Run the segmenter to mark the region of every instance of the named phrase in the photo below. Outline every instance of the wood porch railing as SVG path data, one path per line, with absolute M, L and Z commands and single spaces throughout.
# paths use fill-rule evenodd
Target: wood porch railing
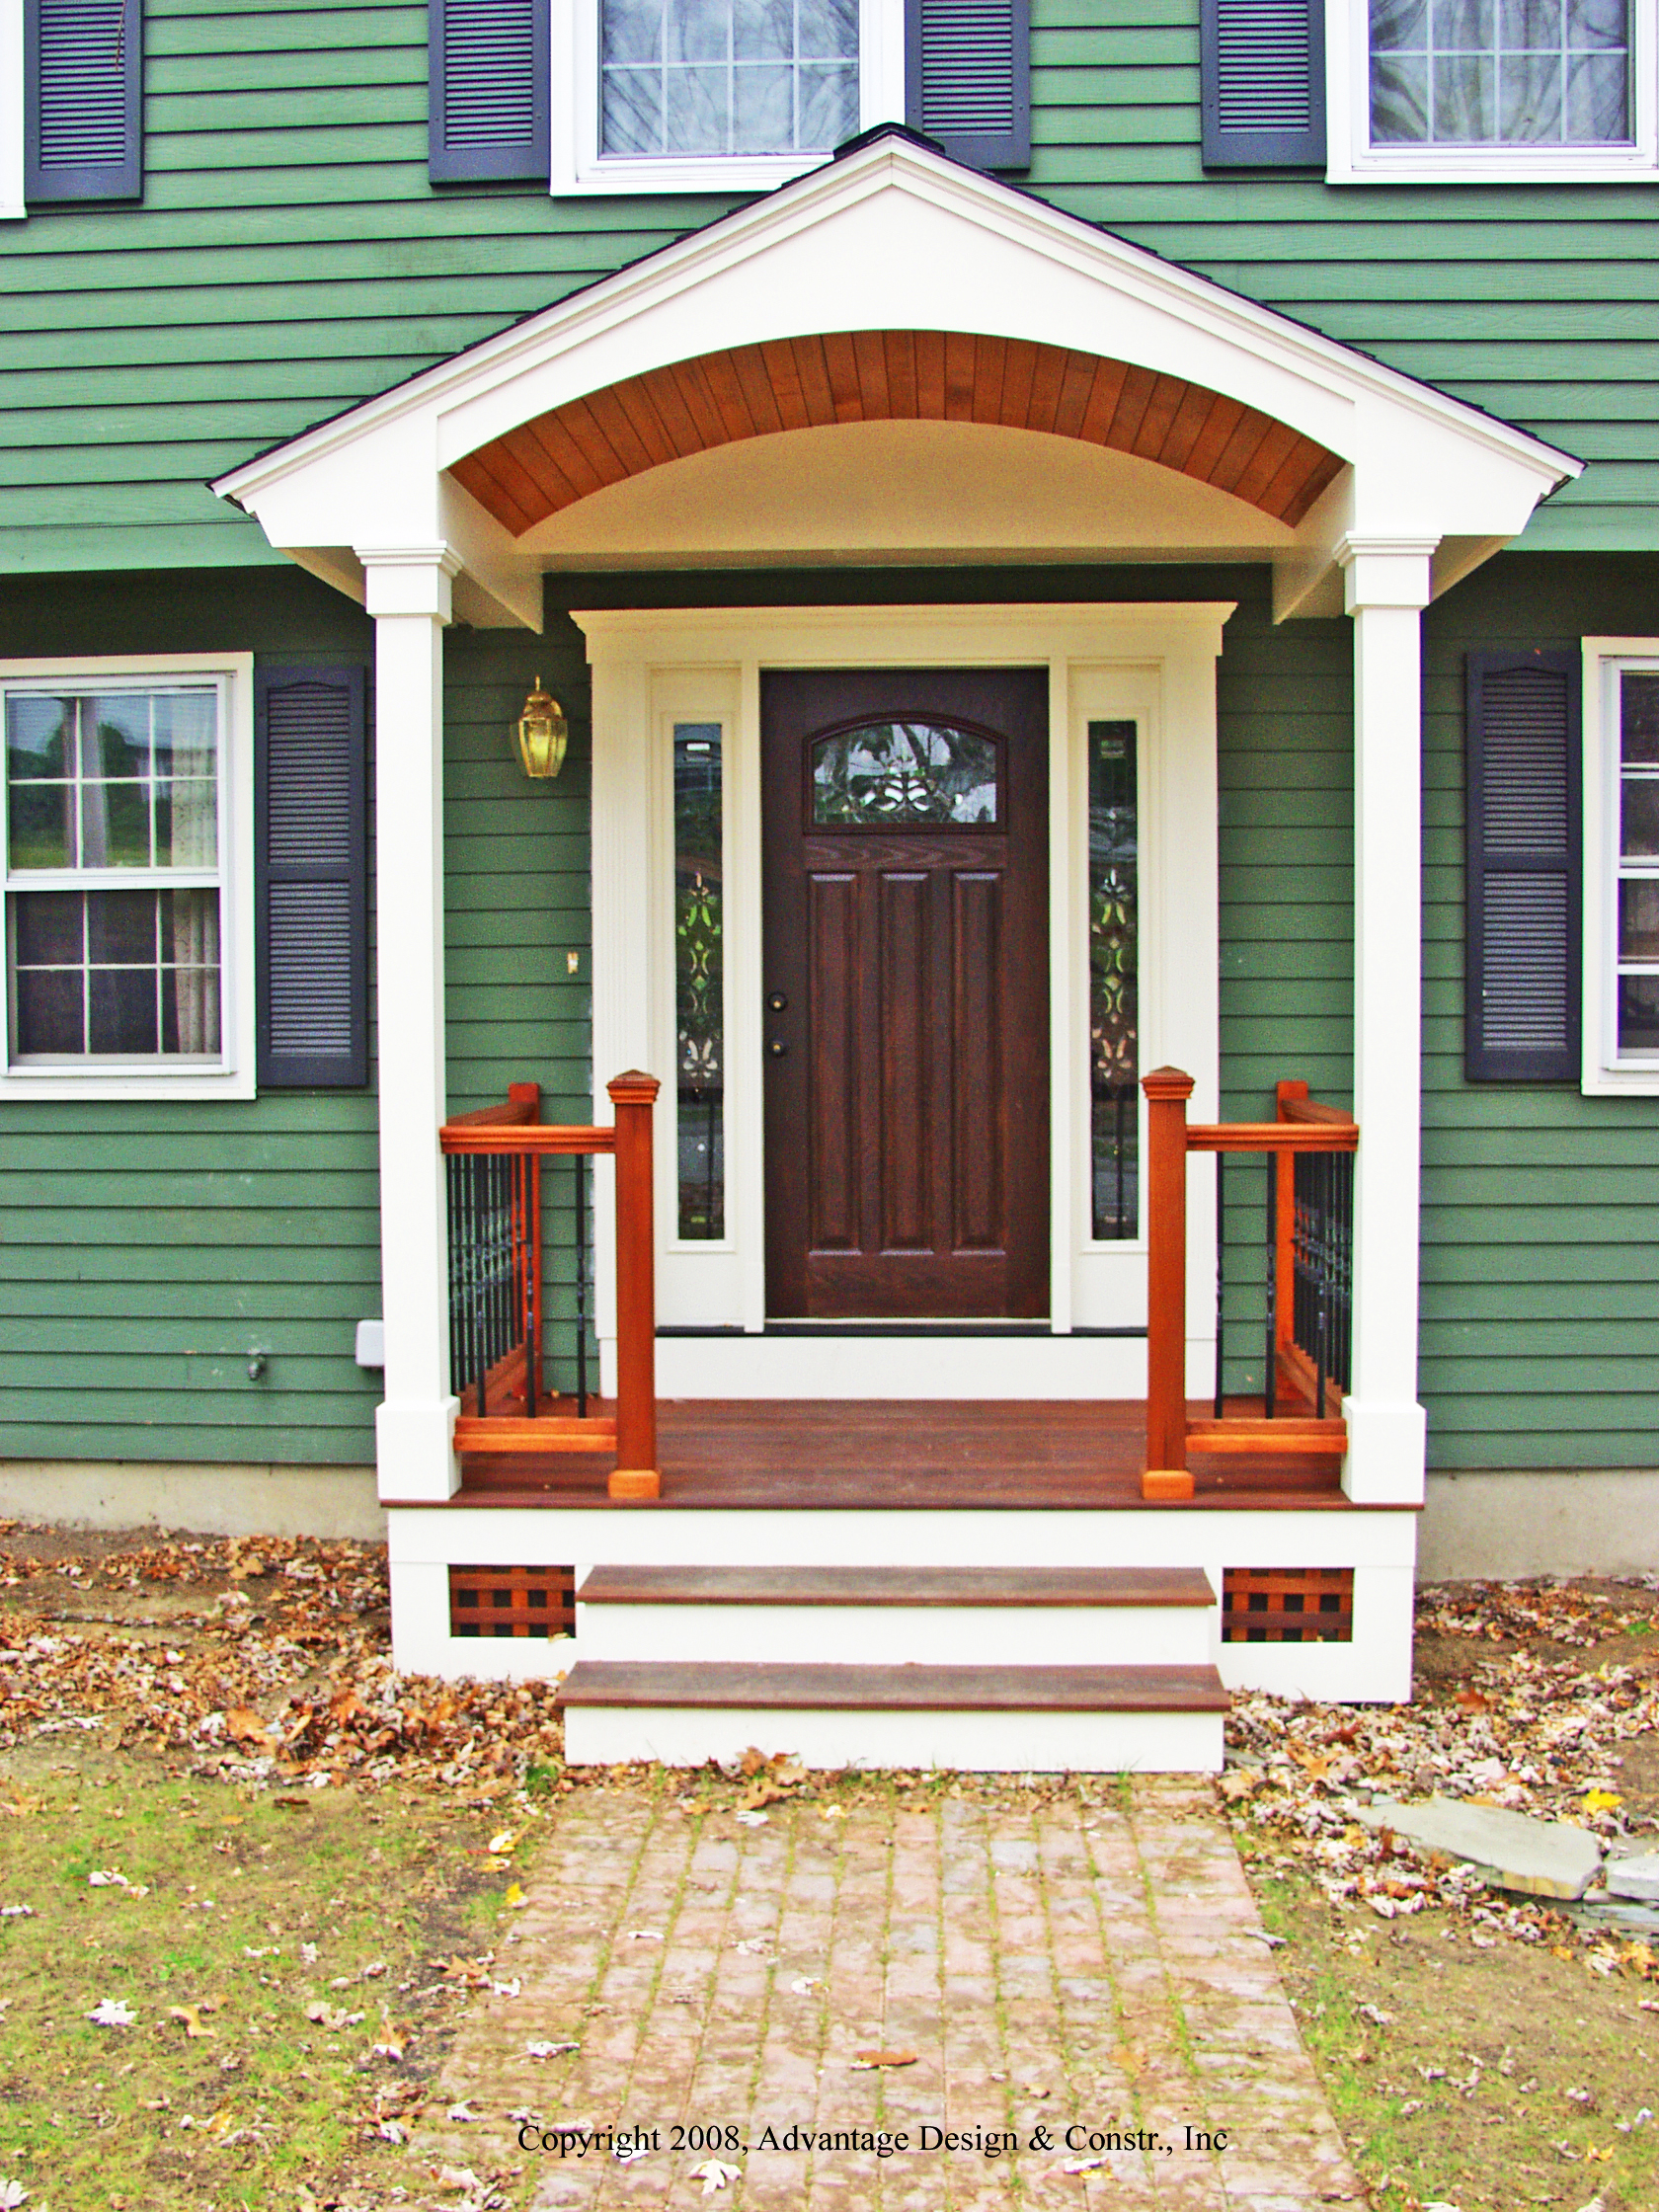
M 1147 1100 L 1148 1343 L 1146 1465 L 1142 1494 L 1162 1500 L 1192 1496 L 1188 1452 L 1331 1456 L 1346 1449 L 1346 1426 L 1337 1408 L 1349 1381 L 1352 1314 L 1352 1160 L 1360 1133 L 1350 1114 L 1311 1100 L 1305 1082 L 1282 1081 L 1277 1087 L 1277 1119 L 1270 1123 L 1188 1125 L 1186 1114 L 1194 1079 L 1176 1068 L 1161 1068 L 1142 1079 Z M 1237 1152 L 1266 1155 L 1263 1356 L 1264 1387 L 1261 1411 L 1228 1412 L 1223 1390 L 1226 1159 Z M 1217 1332 L 1213 1419 L 1192 1421 L 1185 1396 L 1187 1160 L 1196 1151 L 1217 1156 Z
M 608 1486 L 612 1498 L 655 1498 L 660 1494 L 656 1433 L 652 1126 L 658 1079 L 633 1070 L 606 1085 L 616 1116 L 612 1127 L 544 1125 L 537 1083 L 513 1083 L 507 1101 L 456 1118 L 439 1128 L 439 1144 L 447 1162 L 451 1375 L 462 1404 L 454 1437 L 458 1454 L 616 1452 Z M 617 1338 L 617 1391 L 614 1413 L 593 1412 L 588 1379 L 591 1267 L 587 1161 L 606 1152 L 615 1157 Z M 573 1160 L 574 1390 L 550 1393 L 544 1386 L 542 1161 L 557 1156 Z

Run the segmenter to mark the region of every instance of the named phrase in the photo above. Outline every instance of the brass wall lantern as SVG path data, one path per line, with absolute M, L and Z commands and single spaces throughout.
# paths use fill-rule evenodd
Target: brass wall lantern
M 569 730 L 568 720 L 558 702 L 542 689 L 538 672 L 515 727 L 518 755 L 525 775 L 536 780 L 558 777 L 565 759 Z

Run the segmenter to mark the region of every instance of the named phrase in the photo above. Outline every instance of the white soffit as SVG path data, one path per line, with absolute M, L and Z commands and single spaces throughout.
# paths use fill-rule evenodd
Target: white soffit
M 337 548 L 450 542 L 499 619 L 529 619 L 541 555 L 515 541 L 445 475 L 449 464 L 494 437 L 582 394 L 709 351 L 831 331 L 888 328 L 962 331 L 1077 349 L 1209 386 L 1295 428 L 1351 462 L 1277 559 L 1286 610 L 1314 594 L 1344 532 L 1497 546 L 1519 532 L 1539 500 L 1581 469 L 1572 457 L 1142 250 L 897 135 L 886 135 L 218 479 L 213 489 L 256 514 L 274 544 L 301 553 L 319 573 L 350 573 Z M 1164 556 L 1209 551 L 1170 534 Z

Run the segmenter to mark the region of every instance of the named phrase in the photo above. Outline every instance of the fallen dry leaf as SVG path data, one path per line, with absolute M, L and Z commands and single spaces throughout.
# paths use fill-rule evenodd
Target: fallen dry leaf
M 168 2018 L 184 2022 L 188 2039 L 198 2039 L 210 2037 L 214 2031 L 201 2019 L 202 2012 L 208 2008 L 201 2005 L 170 2007 Z
M 853 2070 L 891 2069 L 908 2067 L 918 2063 L 918 2053 L 912 2050 L 862 2049 L 856 2052 L 851 2063 Z

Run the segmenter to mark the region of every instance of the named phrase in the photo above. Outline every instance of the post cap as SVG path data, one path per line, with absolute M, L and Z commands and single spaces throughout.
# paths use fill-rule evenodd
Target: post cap
M 659 1079 L 643 1071 L 635 1069 L 626 1071 L 611 1079 L 606 1086 L 607 1094 L 614 1105 L 652 1104 L 657 1098 L 661 1088 Z
M 1186 1100 L 1193 1094 L 1196 1079 L 1174 1066 L 1166 1066 L 1150 1071 L 1142 1078 L 1142 1086 L 1148 1101 Z

